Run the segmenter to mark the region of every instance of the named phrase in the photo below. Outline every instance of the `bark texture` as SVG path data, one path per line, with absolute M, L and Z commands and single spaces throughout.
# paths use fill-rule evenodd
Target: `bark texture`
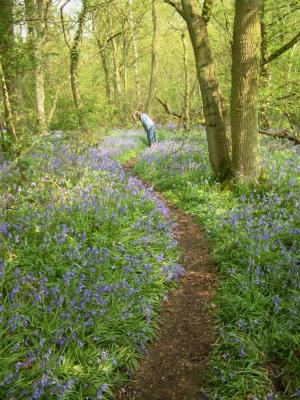
M 128 0 L 129 14 L 129 24 L 132 35 L 133 59 L 134 77 L 135 81 L 136 95 L 136 109 L 139 109 L 141 105 L 141 88 L 139 72 L 138 63 L 139 54 L 139 50 L 137 38 L 136 31 L 134 23 L 132 5 L 132 0 Z
M 71 85 L 74 102 L 77 116 L 80 128 L 83 133 L 87 133 L 88 129 L 87 122 L 85 116 L 84 107 L 81 99 L 78 81 L 77 77 L 78 75 L 78 69 L 80 53 L 80 44 L 82 36 L 85 19 L 87 12 L 87 7 L 86 0 L 83 0 L 81 10 L 78 17 L 78 24 L 74 39 L 73 44 L 70 50 L 70 71 Z
M 14 43 L 13 20 L 13 0 L 0 0 L 0 65 L 1 85 L 3 97 L 5 120 L 6 129 L 11 136 L 13 140 L 17 140 L 16 132 L 15 128 L 13 110 L 12 104 L 16 96 L 16 92 L 14 70 L 14 64 L 13 60 L 14 56 Z
M 153 32 L 151 52 L 151 75 L 149 84 L 149 88 L 148 97 L 145 109 L 146 113 L 150 113 L 153 101 L 154 100 L 157 88 L 158 65 L 158 34 L 157 11 L 157 0 L 152 0 L 152 14 Z
M 217 175 L 224 176 L 228 174 L 230 169 L 230 161 L 227 142 L 225 116 L 223 101 L 223 97 L 217 80 L 215 76 L 213 60 L 207 32 L 206 22 L 202 17 L 199 0 L 181 0 L 182 8 L 182 15 L 186 22 L 193 47 L 199 84 L 201 92 L 205 119 L 210 161 L 213 171 Z
M 13 117 L 10 100 L 8 89 L 6 83 L 6 82 L 1 63 L 0 64 L 0 71 L 1 83 L 3 99 L 5 114 L 5 123 L 7 131 L 13 140 L 13 141 L 17 142 L 17 138 Z
M 181 37 L 182 39 L 183 48 L 184 70 L 185 85 L 184 92 L 183 110 L 182 114 L 183 124 L 185 130 L 189 130 L 190 128 L 190 80 L 188 64 L 188 57 L 187 44 L 185 32 L 183 32 Z
M 45 98 L 44 77 L 43 48 L 45 27 L 44 24 L 46 5 L 44 0 L 25 0 L 26 13 L 28 34 L 27 39 L 31 55 L 34 79 L 36 122 L 36 128 L 39 133 L 45 134 L 47 130 L 47 126 L 45 110 Z
M 113 28 L 111 18 L 111 16 L 108 16 L 108 22 L 110 30 L 112 51 L 112 55 L 113 71 L 114 77 L 113 81 L 114 85 L 114 90 L 115 100 L 117 105 L 120 106 L 121 102 L 122 89 L 121 80 L 120 67 L 119 50 L 117 41 L 114 35 L 113 34 Z
M 231 116 L 232 140 L 233 166 L 235 176 L 240 182 L 247 183 L 254 182 L 258 179 L 261 170 L 259 144 L 258 119 L 258 102 L 259 80 L 261 27 L 260 24 L 260 0 L 236 0 L 232 52 L 233 63 L 232 68 Z
M 270 129 L 269 117 L 270 103 L 268 94 L 270 81 L 271 77 L 269 66 L 270 65 L 266 62 L 268 58 L 268 36 L 267 27 L 265 23 L 265 5 L 262 1 L 261 10 L 261 59 L 260 82 L 260 89 L 263 90 L 264 95 L 265 99 L 262 103 L 260 109 L 260 115 L 261 125 L 263 129 Z

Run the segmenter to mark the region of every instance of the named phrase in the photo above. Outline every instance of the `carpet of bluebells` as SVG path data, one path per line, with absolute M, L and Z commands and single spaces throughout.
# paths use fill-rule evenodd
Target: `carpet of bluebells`
M 270 138 L 262 139 L 262 154 L 265 178 L 258 187 L 237 186 L 232 183 L 220 184 L 213 180 L 209 167 L 205 136 L 204 132 L 183 135 L 173 134 L 153 148 L 144 150 L 136 167 L 136 173 L 151 182 L 169 198 L 188 211 L 204 226 L 212 245 L 212 251 L 220 272 L 220 285 L 215 301 L 218 305 L 216 316 L 219 335 L 209 363 L 208 383 L 202 396 L 207 399 L 242 400 L 300 399 L 300 221 L 299 217 L 300 203 L 300 146 L 294 148 L 291 144 Z
M 73 399 L 111 399 L 115 389 L 127 379 L 144 349 L 145 343 L 155 337 L 157 307 L 183 270 L 177 263 L 178 254 L 172 232 L 172 222 L 163 204 L 134 178 L 126 177 L 117 158 L 132 156 L 136 150 L 143 146 L 142 133 L 136 131 L 116 132 L 96 146 L 77 144 L 57 131 L 40 141 L 19 160 L 18 166 L 3 162 L 0 171 L 0 400 Z

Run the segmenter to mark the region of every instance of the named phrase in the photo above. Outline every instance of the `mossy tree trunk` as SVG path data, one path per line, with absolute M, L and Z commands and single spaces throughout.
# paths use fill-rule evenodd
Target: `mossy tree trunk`
M 80 52 L 80 44 L 82 37 L 85 19 L 88 10 L 87 7 L 86 0 L 83 0 L 81 10 L 78 17 L 78 25 L 76 30 L 72 47 L 70 49 L 70 71 L 71 85 L 72 91 L 75 107 L 80 129 L 81 129 L 82 133 L 88 133 L 88 128 L 83 104 L 81 99 L 78 81 L 78 71 Z
M 213 171 L 216 175 L 223 177 L 227 176 L 230 170 L 230 161 L 227 142 L 225 115 L 223 101 L 223 97 L 217 80 L 215 74 L 212 54 L 208 38 L 207 28 L 206 24 L 209 18 L 208 11 L 212 8 L 207 8 L 205 14 L 201 14 L 200 4 L 198 0 L 181 0 L 182 9 L 180 11 L 187 24 L 188 29 L 193 47 L 198 79 L 201 92 L 206 126 L 206 130 L 210 160 Z

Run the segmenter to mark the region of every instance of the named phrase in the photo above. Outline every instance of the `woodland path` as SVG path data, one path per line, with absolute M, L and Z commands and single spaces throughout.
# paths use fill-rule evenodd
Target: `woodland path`
M 201 390 L 206 370 L 206 364 L 214 339 L 212 307 L 211 301 L 213 297 L 216 285 L 215 267 L 210 257 L 208 245 L 200 228 L 189 215 L 178 209 L 156 192 L 157 197 L 161 199 L 167 206 L 175 223 L 175 236 L 182 254 L 180 261 L 186 271 L 186 275 L 181 278 L 178 288 L 169 294 L 168 300 L 164 302 L 160 313 L 159 328 L 159 335 L 155 342 L 147 346 L 147 355 L 140 361 L 139 368 L 133 373 L 130 384 L 121 390 L 117 396 L 118 400 L 191 400 L 202 399 Z M 133 159 L 123 166 L 127 174 L 132 174 Z

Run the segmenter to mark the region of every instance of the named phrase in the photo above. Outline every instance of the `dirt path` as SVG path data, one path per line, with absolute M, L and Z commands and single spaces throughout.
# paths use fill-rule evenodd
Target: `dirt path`
M 181 279 L 179 287 L 169 295 L 169 299 L 164 302 L 161 312 L 161 317 L 159 327 L 159 335 L 155 343 L 149 345 L 147 355 L 140 363 L 139 367 L 134 373 L 130 384 L 126 389 L 122 389 L 117 397 L 121 400 L 192 400 L 201 399 L 201 389 L 206 368 L 206 360 L 214 340 L 212 315 L 210 301 L 213 296 L 216 283 L 214 273 L 215 269 L 209 255 L 208 246 L 199 227 L 187 214 L 173 206 L 159 194 L 156 195 L 166 203 L 175 222 L 175 235 L 182 253 L 181 263 L 188 273 Z M 132 163 L 125 164 L 125 170 L 130 174 Z

